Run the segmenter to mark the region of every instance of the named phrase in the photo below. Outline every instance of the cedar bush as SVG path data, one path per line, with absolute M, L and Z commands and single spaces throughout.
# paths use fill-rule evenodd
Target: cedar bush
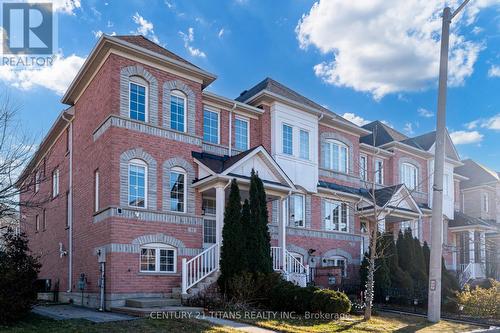
M 484 288 L 478 287 L 471 289 L 469 285 L 465 285 L 464 290 L 461 292 L 456 293 L 458 303 L 464 306 L 463 311 L 465 314 L 477 317 L 500 319 L 500 281 L 490 280 L 491 286 L 490 288 Z
M 29 313 L 37 298 L 37 292 L 35 284 L 41 266 L 37 258 L 31 255 L 28 246 L 28 240 L 24 234 L 17 234 L 9 227 L 3 237 L 3 245 L 0 245 L 0 307 L 1 311 L 0 318 L 0 324 L 9 324 L 19 320 Z

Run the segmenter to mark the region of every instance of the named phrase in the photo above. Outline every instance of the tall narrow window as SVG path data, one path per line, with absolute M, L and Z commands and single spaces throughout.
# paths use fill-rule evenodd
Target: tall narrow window
M 290 125 L 283 124 L 282 127 L 282 149 L 284 154 L 293 155 L 293 129 Z
M 182 132 L 186 132 L 186 99 L 184 95 L 180 92 L 175 90 L 171 92 L 170 113 L 170 123 L 171 129 L 176 130 Z
M 34 190 L 36 194 L 39 191 L 40 187 L 41 177 L 41 173 L 39 169 L 37 172 L 36 170 L 35 177 L 35 183 Z
M 324 205 L 324 225 L 326 230 L 347 232 L 348 230 L 349 219 L 348 214 L 348 207 L 346 203 L 335 201 L 325 200 Z
M 367 174 L 368 176 L 367 167 L 368 163 L 367 162 L 367 156 L 365 155 L 360 155 L 360 161 L 359 166 L 360 178 L 365 181 L 367 181 Z
M 413 190 L 417 188 L 418 182 L 418 168 L 413 165 L 409 163 L 403 163 L 401 166 L 401 171 L 400 169 L 402 183 L 403 182 L 410 190 Z
M 204 134 L 204 141 L 216 144 L 220 143 L 219 142 L 219 113 L 205 109 L 204 112 L 203 124 Z
M 246 120 L 239 118 L 235 118 L 235 124 L 234 122 L 235 132 L 235 148 L 239 150 L 246 151 L 249 147 L 249 122 Z
M 450 178 L 449 174 L 444 174 L 443 183 L 443 193 L 445 196 L 449 196 L 450 194 Z
M 129 166 L 129 188 L 128 199 L 129 206 L 141 208 L 146 208 L 147 178 L 147 167 L 145 162 L 141 160 L 135 159 L 130 161 Z
M 323 145 L 324 149 L 323 155 L 324 161 L 324 166 L 325 168 L 340 172 L 347 173 L 348 169 L 348 161 L 349 157 L 348 152 L 348 147 L 343 143 L 339 141 L 335 140 L 329 140 Z
M 485 212 L 489 212 L 489 197 L 488 193 L 483 193 L 483 211 Z
M 99 170 L 96 170 L 94 173 L 94 211 L 97 212 L 99 211 L 99 183 L 100 179 L 99 178 Z
M 304 159 L 309 160 L 309 132 L 305 130 L 300 130 L 300 150 L 299 154 L 300 158 Z
M 305 204 L 304 195 L 298 194 L 290 196 L 290 202 L 288 206 L 290 210 L 290 216 L 289 220 L 292 226 L 301 227 L 305 227 Z
M 215 219 L 205 218 L 204 221 L 203 237 L 205 245 L 206 244 L 215 244 L 216 242 L 216 221 Z
M 45 231 L 47 226 L 46 210 L 44 207 L 42 214 L 42 231 Z
M 376 160 L 375 163 L 375 182 L 378 184 L 383 184 L 383 161 L 381 160 Z
M 40 223 L 39 216 L 38 213 L 35 217 L 35 230 L 37 233 L 40 229 Z
M 59 169 L 55 169 L 52 174 L 52 196 L 53 198 L 57 196 L 59 193 L 59 178 L 60 180 L 59 173 Z
M 179 168 L 173 168 L 170 173 L 170 210 L 178 212 L 185 212 L 186 188 L 186 181 L 185 179 L 186 175 L 184 170 Z
M 131 82 L 129 87 L 130 91 L 129 99 L 130 103 L 129 107 L 130 117 L 132 119 L 140 121 L 146 121 L 147 117 L 147 109 L 146 100 L 147 90 L 146 86 Z

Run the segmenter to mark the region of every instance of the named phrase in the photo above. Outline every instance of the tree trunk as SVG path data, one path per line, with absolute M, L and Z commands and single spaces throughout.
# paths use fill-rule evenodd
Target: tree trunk
M 376 252 L 377 232 L 377 225 L 376 222 L 373 228 L 371 240 L 370 245 L 370 251 L 368 271 L 367 282 L 365 296 L 365 305 L 364 320 L 370 320 L 372 313 L 372 306 L 374 295 L 374 283 L 375 261 Z

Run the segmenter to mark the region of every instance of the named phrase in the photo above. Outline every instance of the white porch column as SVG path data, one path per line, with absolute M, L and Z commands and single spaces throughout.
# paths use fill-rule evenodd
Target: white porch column
M 224 186 L 225 185 L 219 184 L 215 186 L 216 198 L 216 242 L 220 247 L 222 244 L 222 232 L 224 220 L 225 200 L 225 193 Z
M 480 247 L 480 261 L 481 263 L 485 263 L 486 261 L 486 247 L 485 232 L 483 231 L 481 232 L 480 233 L 480 239 L 479 243 Z
M 469 261 L 470 263 L 474 263 L 475 261 L 475 248 L 474 231 L 468 231 L 469 237 Z
M 386 225 L 385 218 L 386 214 L 384 213 L 380 213 L 378 217 L 377 225 L 377 229 L 380 233 L 384 233 L 386 230 Z
M 278 245 L 281 249 L 280 254 L 281 258 L 280 259 L 280 263 L 284 271 L 286 267 L 285 262 L 286 264 L 286 229 L 288 217 L 287 201 L 287 197 L 283 197 L 279 199 L 279 204 L 281 208 L 278 221 Z

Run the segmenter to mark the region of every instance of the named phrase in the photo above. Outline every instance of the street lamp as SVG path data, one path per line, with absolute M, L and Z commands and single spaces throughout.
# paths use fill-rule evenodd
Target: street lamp
M 445 7 L 443 11 L 441 44 L 440 59 L 438 101 L 435 151 L 434 164 L 433 195 L 432 205 L 431 236 L 431 247 L 429 271 L 428 312 L 428 320 L 431 322 L 440 322 L 441 308 L 441 282 L 443 217 L 443 187 L 445 152 L 446 114 L 446 101 L 447 83 L 449 40 L 449 30 L 452 19 L 462 10 L 469 0 L 465 0 L 452 14 L 450 7 Z

